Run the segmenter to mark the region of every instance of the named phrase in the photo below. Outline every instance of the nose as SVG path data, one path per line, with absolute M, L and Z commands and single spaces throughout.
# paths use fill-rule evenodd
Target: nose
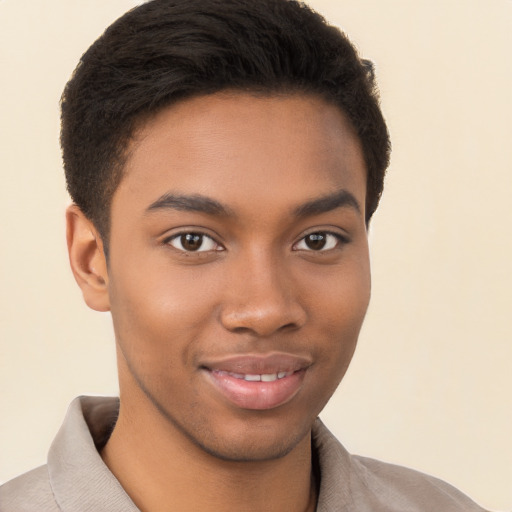
M 242 258 L 231 268 L 229 278 L 226 283 L 226 299 L 222 307 L 220 318 L 222 325 L 229 331 L 239 333 L 247 333 L 260 337 L 267 337 L 278 332 L 300 329 L 306 321 L 307 314 L 300 300 L 295 281 L 283 261 L 281 264 L 269 255 L 260 255 Z

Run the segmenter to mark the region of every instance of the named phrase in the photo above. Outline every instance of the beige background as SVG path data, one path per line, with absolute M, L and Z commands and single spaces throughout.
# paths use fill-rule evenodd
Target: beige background
M 371 229 L 373 272 L 373 299 L 353 365 L 322 417 L 351 451 L 418 468 L 449 481 L 487 507 L 499 510 L 512 510 L 512 314 L 511 170 L 512 0 L 311 0 L 311 4 L 350 35 L 364 56 L 375 61 L 394 149 L 385 195 Z M 113 338 L 109 316 L 87 310 L 68 270 L 64 239 L 64 208 L 68 201 L 64 187 L 58 143 L 58 104 L 60 93 L 80 55 L 110 22 L 138 2 L 126 0 L 0 0 L 0 482 L 42 462 L 69 402 L 76 394 L 116 394 Z

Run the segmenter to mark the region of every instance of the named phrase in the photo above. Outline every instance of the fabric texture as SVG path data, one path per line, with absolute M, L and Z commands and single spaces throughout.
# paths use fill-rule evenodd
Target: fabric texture
M 79 397 L 71 403 L 65 420 L 50 448 L 47 463 L 0 486 L 0 512 L 140 512 L 101 458 L 98 451 L 105 443 L 112 430 L 118 414 L 119 402 L 118 398 L 88 397 Z M 407 468 L 384 463 L 373 459 L 350 455 L 318 418 L 313 427 L 313 445 L 320 471 L 320 485 L 317 512 L 480 512 L 484 510 L 459 491 L 443 481 Z

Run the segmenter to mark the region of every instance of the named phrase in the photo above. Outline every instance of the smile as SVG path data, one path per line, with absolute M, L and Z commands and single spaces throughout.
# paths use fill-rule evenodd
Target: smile
M 311 364 L 310 360 L 289 354 L 274 353 L 266 355 L 245 355 L 229 357 L 202 365 L 202 369 L 213 387 L 215 393 L 219 394 L 221 398 L 232 406 L 243 409 L 260 410 L 272 409 L 283 405 L 292 400 L 300 390 L 307 370 Z
M 282 379 L 289 376 L 295 372 L 280 372 L 276 373 L 256 374 L 242 374 L 222 371 L 218 370 L 217 373 L 227 375 L 237 379 L 241 379 L 250 382 L 272 382 L 278 379 Z

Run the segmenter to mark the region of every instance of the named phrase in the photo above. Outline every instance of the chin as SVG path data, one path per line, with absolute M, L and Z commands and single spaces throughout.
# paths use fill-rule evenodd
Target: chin
M 260 462 L 280 459 L 292 452 L 296 446 L 303 442 L 310 443 L 310 433 L 314 419 L 298 421 L 296 417 L 283 411 L 279 415 L 274 411 L 267 411 L 263 412 L 249 411 L 241 417 L 225 415 L 216 421 L 211 418 L 189 418 L 183 423 L 171 414 L 161 410 L 164 414 L 165 419 L 197 448 L 206 453 L 220 460 L 235 462 Z
M 273 436 L 269 433 L 248 432 L 233 436 L 211 437 L 212 432 L 207 438 L 200 439 L 189 436 L 189 439 L 204 452 L 218 459 L 230 462 L 261 462 L 270 461 L 282 458 L 288 455 L 302 441 L 306 438 L 309 444 L 309 439 L 310 428 L 303 432 L 295 432 L 291 433 L 284 427 L 279 434 Z

